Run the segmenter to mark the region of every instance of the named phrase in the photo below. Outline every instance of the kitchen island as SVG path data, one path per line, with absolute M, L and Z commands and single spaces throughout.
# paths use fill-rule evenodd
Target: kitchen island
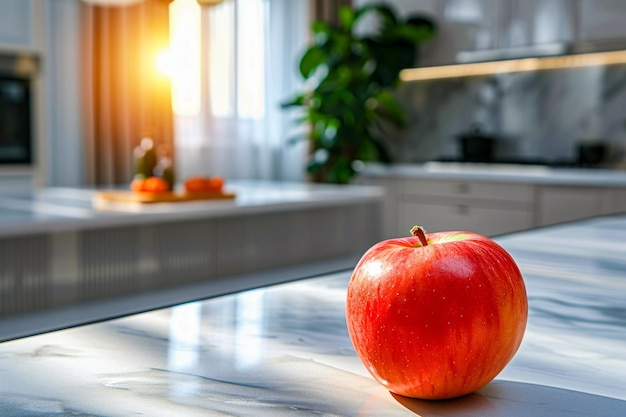
M 170 307 L 103 321 L 6 341 L 0 344 L 0 411 L 2 415 L 195 416 L 415 416 L 590 416 L 617 417 L 626 415 L 626 309 L 626 215 L 594 219 L 501 236 L 496 239 L 518 262 L 526 283 L 529 299 L 529 317 L 526 335 L 518 353 L 497 378 L 478 392 L 455 400 L 430 402 L 393 396 L 370 377 L 354 353 L 345 326 L 345 296 L 350 270 L 176 305 Z
M 226 190 L 235 194 L 235 199 L 150 204 L 115 202 L 104 205 L 97 199 L 99 189 L 53 188 L 17 190 L 0 194 L 0 315 L 21 314 L 39 310 L 179 286 L 192 283 L 223 280 L 236 275 L 346 258 L 350 259 L 381 238 L 380 218 L 382 193 L 379 187 L 254 181 L 228 181 Z

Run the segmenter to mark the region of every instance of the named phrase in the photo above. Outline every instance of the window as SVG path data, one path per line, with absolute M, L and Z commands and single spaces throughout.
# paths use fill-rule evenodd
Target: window
M 176 114 L 175 133 L 178 157 L 177 170 L 182 177 L 200 174 L 218 174 L 230 178 L 301 179 L 304 172 L 304 146 L 289 146 L 287 140 L 294 123 L 280 107 L 280 102 L 290 96 L 300 82 L 297 72 L 297 58 L 304 48 L 308 33 L 307 12 L 308 2 L 303 0 L 226 0 L 220 4 L 202 9 L 201 30 L 201 107 L 197 115 Z

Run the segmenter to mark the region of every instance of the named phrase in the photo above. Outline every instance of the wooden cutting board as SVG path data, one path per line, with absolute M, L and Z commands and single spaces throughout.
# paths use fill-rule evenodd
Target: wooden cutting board
M 138 192 L 122 190 L 104 190 L 97 192 L 95 196 L 96 200 L 111 202 L 126 202 L 147 204 L 163 202 L 179 202 L 205 200 L 216 200 L 231 199 L 235 198 L 235 194 L 231 192 L 219 191 L 213 191 L 187 193 L 183 191 L 177 192 Z

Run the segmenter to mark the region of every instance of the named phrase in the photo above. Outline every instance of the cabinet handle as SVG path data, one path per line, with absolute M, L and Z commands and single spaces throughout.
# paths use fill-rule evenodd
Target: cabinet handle
M 461 204 L 456 206 L 456 210 L 457 214 L 462 215 L 467 215 L 469 212 L 469 206 L 467 205 Z

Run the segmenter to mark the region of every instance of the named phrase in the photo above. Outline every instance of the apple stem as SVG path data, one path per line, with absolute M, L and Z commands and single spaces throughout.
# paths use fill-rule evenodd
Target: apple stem
M 424 228 L 421 226 L 416 226 L 413 226 L 410 232 L 412 236 L 418 237 L 422 246 L 427 246 L 428 242 L 426 237 Z

